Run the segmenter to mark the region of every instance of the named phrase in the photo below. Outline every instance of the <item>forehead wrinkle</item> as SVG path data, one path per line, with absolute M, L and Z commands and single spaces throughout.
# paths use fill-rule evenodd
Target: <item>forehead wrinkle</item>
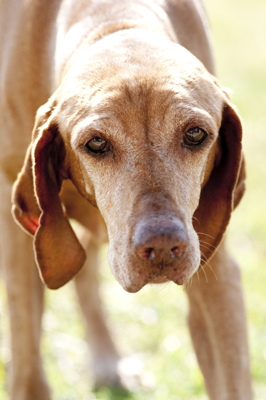
M 147 103 L 145 99 L 148 90 L 140 86 L 132 89 L 126 85 L 120 89 L 114 86 L 111 91 L 108 90 L 100 96 L 95 95 L 94 102 L 90 104 L 90 109 L 89 111 L 98 116 L 99 127 L 105 127 L 108 132 L 108 129 L 113 136 L 119 130 L 119 135 L 134 136 L 139 135 L 143 138 L 140 132 L 147 131 L 147 120 L 148 116 L 147 109 Z
M 123 85 L 119 91 L 113 92 L 112 97 L 108 96 L 110 101 L 106 102 L 107 109 L 116 114 L 117 118 L 121 120 L 126 130 L 129 128 L 133 132 L 138 121 L 142 125 L 147 139 L 153 128 L 159 128 L 159 125 L 167 122 L 167 117 L 170 117 L 170 122 L 179 115 L 181 116 L 185 115 L 185 119 L 188 119 L 187 114 L 194 115 L 196 119 L 198 114 L 210 121 L 219 120 L 221 115 L 221 109 L 220 104 L 215 107 L 210 105 L 213 96 L 209 99 L 201 101 L 201 97 L 198 93 L 193 95 L 195 91 L 189 91 L 185 88 L 179 86 L 175 88 L 166 88 L 153 82 L 138 82 L 135 78 L 132 81 Z
M 108 93 L 107 99 L 104 105 L 100 104 L 100 111 L 104 110 L 107 114 L 108 112 L 123 125 L 125 132 L 132 135 L 136 134 L 136 130 L 144 132 L 146 138 L 148 138 L 151 126 L 154 125 L 154 122 L 158 122 L 158 118 L 162 121 L 164 120 L 169 108 L 170 108 L 176 95 L 176 93 L 171 90 L 167 90 L 157 87 L 151 82 L 142 82 L 134 79 L 129 82 L 127 82 L 121 85 L 121 89 L 114 92 L 111 95 Z
M 198 114 L 206 114 L 207 119 L 212 119 L 209 106 L 206 110 L 206 100 L 203 98 L 203 105 L 200 97 L 196 90 L 188 91 L 186 82 L 181 83 L 177 82 L 175 86 L 170 82 L 162 82 L 142 74 L 138 74 L 130 78 L 126 77 L 117 86 L 115 78 L 105 88 L 97 86 L 81 91 L 78 96 L 70 96 L 64 100 L 61 105 L 62 109 L 69 117 L 63 119 L 64 127 L 65 131 L 71 131 L 79 121 L 83 120 L 92 115 L 97 115 L 97 124 L 93 128 L 101 130 L 105 133 L 112 139 L 119 141 L 122 135 L 126 137 L 130 136 L 136 142 L 141 141 L 149 144 L 151 140 L 165 141 L 165 131 L 168 127 L 168 139 L 172 131 L 174 138 L 175 132 L 173 125 L 182 125 L 186 119 L 193 118 L 193 113 L 196 119 Z M 164 143 L 158 143 L 160 147 Z M 177 118 L 180 114 L 181 119 Z M 210 103 L 209 98 L 207 102 Z

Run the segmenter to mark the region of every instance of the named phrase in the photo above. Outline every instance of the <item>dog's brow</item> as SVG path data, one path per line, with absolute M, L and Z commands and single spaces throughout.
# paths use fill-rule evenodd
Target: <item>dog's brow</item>
M 97 115 L 92 116 L 87 118 L 76 125 L 73 130 L 72 134 L 71 143 L 73 147 L 77 147 L 83 139 L 87 136 L 89 131 L 95 130 L 96 131 L 100 131 L 103 129 L 105 130 L 104 126 L 104 122 L 108 119 L 107 115 L 103 114 L 101 116 Z
M 199 107 L 193 107 L 193 106 L 182 103 L 183 104 L 178 104 L 178 105 L 173 111 L 176 115 L 178 118 L 181 114 L 182 118 L 185 123 L 189 120 L 193 120 L 201 122 L 209 126 L 211 131 L 212 130 L 216 130 L 217 128 L 215 121 L 216 122 L 211 114 L 207 111 Z

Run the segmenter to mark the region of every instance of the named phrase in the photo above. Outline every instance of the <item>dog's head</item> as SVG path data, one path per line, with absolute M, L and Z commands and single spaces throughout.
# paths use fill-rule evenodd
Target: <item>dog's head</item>
M 62 83 L 47 104 L 40 108 L 37 114 L 33 137 L 23 168 L 14 187 L 13 196 L 13 213 L 17 221 L 30 233 L 35 235 L 35 250 L 42 277 L 48 287 L 55 288 L 62 286 L 78 272 L 84 262 L 85 254 L 66 218 L 59 197 L 62 179 L 71 179 L 83 197 L 99 208 L 107 227 L 109 239 L 109 262 L 114 275 L 127 291 L 136 292 L 148 283 L 158 283 L 171 280 L 179 284 L 185 283 L 199 267 L 211 257 L 221 240 L 233 209 L 239 202 L 244 191 L 244 175 L 241 146 L 242 131 L 240 119 L 226 94 L 198 60 L 182 47 L 143 31 L 128 30 L 113 34 L 97 42 L 88 49 L 81 49 L 71 63 Z

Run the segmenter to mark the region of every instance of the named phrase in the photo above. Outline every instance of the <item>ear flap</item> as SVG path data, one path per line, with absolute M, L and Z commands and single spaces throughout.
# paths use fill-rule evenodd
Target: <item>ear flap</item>
M 222 123 L 219 134 L 220 135 L 222 156 L 219 164 L 215 166 L 208 181 L 202 190 L 199 205 L 194 214 L 194 227 L 199 237 L 203 264 L 212 256 L 222 239 L 224 233 L 229 222 L 232 210 L 238 205 L 245 191 L 245 182 L 244 184 L 245 175 L 244 160 L 242 156 L 242 125 L 239 117 L 235 109 L 230 105 L 226 103 L 223 113 Z
M 21 171 L 18 175 L 17 179 L 13 186 L 12 197 L 12 213 L 15 220 L 22 228 L 24 230 L 31 235 L 34 235 L 39 225 L 39 219 L 41 212 L 36 199 L 34 191 L 32 164 L 32 146 L 37 137 L 40 128 L 48 119 L 51 113 L 51 107 L 47 104 L 46 104 L 40 108 L 37 114 L 35 124 L 32 135 L 32 141 L 28 147 L 23 167 Z
M 39 109 L 33 134 L 33 141 L 28 150 L 24 165 L 14 186 L 12 198 L 13 206 L 13 215 L 17 222 L 30 234 L 35 234 L 34 243 L 36 258 L 42 279 L 49 288 L 56 289 L 68 282 L 81 268 L 85 260 L 85 253 L 74 233 L 63 210 L 59 195 L 62 179 L 60 172 L 64 156 L 63 142 L 58 134 L 56 123 L 53 121 L 52 108 L 45 105 Z
M 12 197 L 12 213 L 15 220 L 22 228 L 24 230 L 31 235 L 34 235 L 39 225 L 40 210 L 38 206 L 34 192 L 32 169 L 32 161 L 31 157 L 32 143 L 31 143 L 27 151 L 23 167 L 17 178 L 17 179 L 13 186 Z
M 242 153 L 242 158 L 239 173 L 237 183 L 235 187 L 234 193 L 234 197 L 233 202 L 234 209 L 237 207 L 241 200 L 244 194 L 246 186 L 245 185 L 246 174 L 245 165 L 245 159 Z

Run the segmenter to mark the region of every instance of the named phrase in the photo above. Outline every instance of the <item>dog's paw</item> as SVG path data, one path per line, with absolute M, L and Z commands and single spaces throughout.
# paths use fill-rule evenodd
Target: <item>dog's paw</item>
M 118 364 L 118 368 L 119 374 L 123 387 L 129 390 L 134 391 L 140 387 L 146 391 L 151 391 L 155 389 L 156 383 L 154 375 L 152 373 L 145 371 L 143 363 L 141 359 L 138 355 L 133 355 L 133 356 L 121 359 Z
M 141 387 L 147 391 L 151 391 L 155 389 L 156 384 L 154 376 L 151 373 L 144 371 L 143 363 L 139 357 L 135 355 L 132 356 L 119 359 L 120 358 L 113 358 L 102 360 L 98 360 L 94 365 L 95 387 L 96 391 L 97 390 L 102 387 L 119 387 L 124 389 L 128 391 L 134 391 Z
M 107 357 L 94 360 L 92 368 L 93 368 L 94 384 L 94 389 L 97 391 L 99 388 L 111 386 L 122 386 L 121 379 L 118 372 L 118 366 L 120 359 L 119 357 Z

